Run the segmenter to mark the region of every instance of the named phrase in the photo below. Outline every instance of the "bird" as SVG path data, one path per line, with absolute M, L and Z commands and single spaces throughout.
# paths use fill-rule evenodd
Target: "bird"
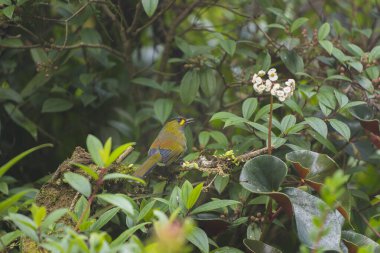
M 194 122 L 193 118 L 186 118 L 179 116 L 167 122 L 163 127 L 156 138 L 151 145 L 148 153 L 148 157 L 142 165 L 134 172 L 133 176 L 143 178 L 154 168 L 159 164 L 169 165 L 176 161 L 183 156 L 187 149 L 186 139 L 184 130 L 187 125 Z

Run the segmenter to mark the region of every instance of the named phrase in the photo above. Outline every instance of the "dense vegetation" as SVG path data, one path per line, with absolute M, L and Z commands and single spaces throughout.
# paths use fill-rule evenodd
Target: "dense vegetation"
M 380 2 L 375 0 L 325 1 L 205 0 L 72 0 L 0 0 L 1 37 L 0 42 L 0 152 L 0 250 L 7 252 L 230 252 L 380 252 L 380 125 Z M 183 161 L 167 167 L 157 167 L 144 181 L 130 175 L 144 160 L 150 144 L 166 121 L 176 115 L 195 118 L 197 122 L 186 128 L 188 151 Z

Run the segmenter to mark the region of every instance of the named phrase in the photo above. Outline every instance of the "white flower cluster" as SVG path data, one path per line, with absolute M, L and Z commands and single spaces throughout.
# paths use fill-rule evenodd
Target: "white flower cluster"
M 275 68 L 271 68 L 266 74 L 265 71 L 261 70 L 256 74 L 255 73 L 252 79 L 252 81 L 254 90 L 259 94 L 261 94 L 265 91 L 266 92 L 270 92 L 272 95 L 277 97 L 280 101 L 284 101 L 289 97 L 293 95 L 293 92 L 295 88 L 295 80 L 293 79 L 288 79 L 285 83 L 285 85 L 280 85 L 280 83 L 276 82 L 278 80 L 278 76 Z M 267 75 L 269 79 L 264 79 L 262 78 L 266 75 L 267 73 Z

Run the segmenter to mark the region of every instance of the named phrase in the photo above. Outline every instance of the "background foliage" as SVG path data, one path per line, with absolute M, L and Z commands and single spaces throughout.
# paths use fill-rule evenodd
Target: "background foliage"
M 73 188 L 83 194 L 71 212 L 72 221 L 78 226 L 59 227 L 57 238 L 64 237 L 61 247 L 73 244 L 77 249 L 121 246 L 132 234 L 136 234 L 126 247 L 155 252 L 167 238 L 156 238 L 147 231 L 155 219 L 154 231 L 177 231 L 179 250 L 189 240 L 200 251 L 234 252 L 232 248 L 261 252 L 265 249 L 277 252 L 271 245 L 285 252 L 316 250 L 324 246 L 331 250 L 347 252 L 374 252 L 379 239 L 380 223 L 379 113 L 380 3 L 374 0 L 330 1 L 206 1 L 152 0 L 130 1 L 93 0 L 83 1 L 55 1 L 1 0 L 0 81 L 1 166 L 0 171 L 1 215 L 13 221 L 1 221 L 3 247 L 23 234 L 51 251 L 54 244 L 50 227 L 66 213 L 64 208 L 54 214 L 32 204 L 36 189 L 47 181 L 46 177 L 78 146 L 85 146 L 87 134 L 94 134 L 104 141 L 111 136 L 115 148 L 124 143 L 137 142 L 135 149 L 125 161 L 125 166 L 142 162 L 150 144 L 166 120 L 177 114 L 196 118 L 196 123 L 187 130 L 189 153 L 185 160 L 192 161 L 200 156 L 217 161 L 224 166 L 204 172 L 200 163 L 179 170 L 176 165 L 174 176 L 160 167 L 143 189 L 127 184 L 119 195 L 96 192 L 93 183 L 103 176 L 102 171 L 91 172 L 94 168 L 63 176 Z M 272 137 L 275 148 L 271 156 L 258 156 L 247 162 L 239 156 L 253 150 L 264 148 L 268 137 L 269 96 L 254 94 L 251 81 L 253 73 L 276 67 L 280 79 L 294 78 L 297 84 L 294 96 L 283 103 L 274 100 Z M 54 149 L 41 149 L 26 158 L 8 172 L 11 159 L 29 148 L 45 142 L 54 143 Z M 96 165 L 107 168 L 113 160 L 101 160 L 95 153 L 104 147 L 96 140 L 86 144 Z M 112 208 L 104 203 L 125 203 Z M 326 221 L 335 225 L 327 230 Z M 91 212 L 85 208 L 90 201 Z M 372 249 L 357 249 L 369 245 Z M 117 173 L 113 179 L 123 177 Z

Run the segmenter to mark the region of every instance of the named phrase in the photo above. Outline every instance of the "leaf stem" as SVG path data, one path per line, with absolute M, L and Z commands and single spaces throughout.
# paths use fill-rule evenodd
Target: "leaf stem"
M 273 95 L 270 95 L 270 106 L 269 117 L 268 134 L 268 154 L 271 155 L 272 153 L 272 146 L 271 133 L 272 125 L 273 109 Z

